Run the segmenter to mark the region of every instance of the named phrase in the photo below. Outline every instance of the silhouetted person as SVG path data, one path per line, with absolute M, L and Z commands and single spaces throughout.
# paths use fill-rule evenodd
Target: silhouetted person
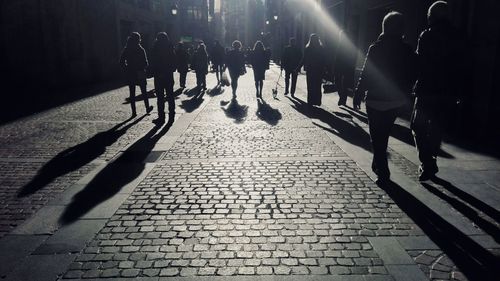
M 236 96 L 236 93 L 238 85 L 238 80 L 240 76 L 246 74 L 245 63 L 245 58 L 243 52 L 240 50 L 242 45 L 240 41 L 236 40 L 232 44 L 233 49 L 226 53 L 225 62 L 226 67 L 228 68 L 231 80 L 231 84 L 233 96 Z
M 249 60 L 252 66 L 253 71 L 256 90 L 256 98 L 262 98 L 263 81 L 265 80 L 265 71 L 269 68 L 270 52 L 264 49 L 264 45 L 261 41 L 257 41 L 254 46 L 253 50 L 249 53 Z
M 208 73 L 208 55 L 207 53 L 205 44 L 201 43 L 198 47 L 196 51 L 193 56 L 193 60 L 192 67 L 195 70 L 197 82 L 197 87 L 201 90 L 205 90 L 207 89 L 206 84 L 206 76 Z
M 177 45 L 175 52 L 176 56 L 177 66 L 177 70 L 179 73 L 179 79 L 180 87 L 182 88 L 186 88 L 186 77 L 189 70 L 189 65 L 190 57 L 188 52 L 185 47 L 184 43 L 180 42 Z
M 152 111 L 153 107 L 149 105 L 146 88 L 147 83 L 146 78 L 146 70 L 148 63 L 144 48 L 140 45 L 141 37 L 139 33 L 133 32 L 129 36 L 125 47 L 122 52 L 120 60 L 120 64 L 125 70 L 126 79 L 129 87 L 132 116 L 137 116 L 136 110 L 135 99 L 136 84 L 140 87 L 147 113 Z
M 216 41 L 215 39 L 214 47 L 213 45 L 210 55 L 210 59 L 212 63 L 215 72 L 218 86 L 221 82 L 221 78 L 223 71 L 224 57 L 225 53 L 224 49 L 217 39 Z
M 298 69 L 303 65 L 306 72 L 307 88 L 308 95 L 307 96 L 307 103 L 311 106 L 315 105 L 320 106 L 321 104 L 322 93 L 321 90 L 322 79 L 324 75 L 326 69 L 325 52 L 321 42 L 317 34 L 311 34 L 311 35 L 305 49 L 302 61 Z
M 339 96 L 338 106 L 345 106 L 347 101 L 348 93 L 347 80 L 349 79 L 348 75 L 352 75 L 351 68 L 350 52 L 345 33 L 342 31 L 340 31 L 337 43 L 335 58 L 334 67 L 334 71 L 335 83 L 337 87 Z M 356 110 L 357 108 L 355 105 L 354 107 Z
M 458 33 L 452 26 L 449 19 L 449 8 L 445 1 L 438 1 L 431 5 L 428 11 L 428 18 L 429 28 L 421 33 L 418 43 L 417 52 L 419 66 L 418 79 L 415 89 L 416 101 L 415 101 L 411 125 L 413 132 L 420 162 L 419 172 L 420 172 L 419 180 L 423 181 L 431 179 L 438 171 L 436 160 L 442 139 L 442 135 L 456 102 L 461 82 L 456 80 L 461 76 L 464 67 L 459 63 L 464 59 L 460 49 L 463 43 L 459 38 Z
M 176 59 L 173 46 L 168 36 L 165 32 L 158 33 L 152 49 L 151 62 L 151 68 L 154 78 L 155 92 L 157 97 L 158 119 L 155 120 L 156 123 L 165 123 L 165 93 L 167 98 L 169 106 L 169 115 L 172 116 L 175 112 L 174 89 L 173 91 L 174 81 L 173 73 L 176 68 Z
M 298 74 L 298 68 L 300 64 L 302 57 L 302 53 L 301 49 L 297 47 L 295 38 L 290 38 L 288 47 L 287 45 L 284 49 L 281 60 L 281 69 L 285 71 L 285 96 L 290 92 L 292 97 L 294 97 L 296 86 Z M 290 77 L 291 79 L 291 86 L 290 83 Z
M 388 183 L 390 176 L 387 158 L 387 149 L 390 132 L 400 109 L 410 101 L 410 93 L 415 80 L 416 57 L 411 47 L 403 41 L 404 25 L 403 15 L 397 12 L 390 12 L 384 17 L 382 25 L 382 33 L 377 40 L 369 48 L 357 88 L 357 95 L 362 96 L 367 90 L 366 103 L 370 135 L 373 153 L 372 169 L 378 178 L 376 183 Z

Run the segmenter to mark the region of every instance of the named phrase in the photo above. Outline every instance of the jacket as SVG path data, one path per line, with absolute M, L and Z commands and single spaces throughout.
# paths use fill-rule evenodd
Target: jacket
M 362 92 L 367 91 L 366 100 L 379 102 L 410 101 L 410 95 L 416 76 L 416 56 L 411 47 L 403 41 L 401 37 L 393 36 L 389 36 L 382 34 L 369 48 L 357 87 L 357 92 Z
M 150 67 L 151 71 L 154 76 L 158 76 L 164 74 L 170 74 L 174 72 L 177 65 L 175 53 L 172 45 L 168 44 L 166 45 L 156 43 L 151 52 L 150 62 L 151 61 Z
M 289 72 L 294 71 L 299 67 L 301 60 L 302 56 L 302 52 L 301 49 L 295 46 L 286 46 L 284 50 L 281 58 L 282 68 Z
M 461 81 L 460 77 L 464 74 L 464 55 L 462 50 L 463 44 L 460 39 L 456 30 L 446 20 L 433 25 L 428 29 L 422 32 L 419 38 L 417 52 L 419 68 L 415 93 L 417 97 L 427 96 L 442 97 L 454 97 L 458 96 L 462 85 L 456 81 Z

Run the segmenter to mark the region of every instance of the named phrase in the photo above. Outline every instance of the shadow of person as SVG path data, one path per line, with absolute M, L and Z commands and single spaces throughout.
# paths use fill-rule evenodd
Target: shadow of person
M 470 280 L 496 280 L 500 272 L 498 265 L 500 260 L 491 253 L 440 216 L 396 183 L 390 181 L 386 183 L 379 185 L 394 201 L 427 235 L 447 255 L 466 276 Z
M 199 95 L 201 91 L 201 88 L 197 86 L 195 87 L 190 89 L 186 91 L 185 92 L 186 96 L 190 97 Z
M 289 98 L 293 103 L 292 107 L 302 114 L 310 118 L 319 120 L 323 123 L 327 124 L 330 128 L 324 126 L 315 122 L 313 124 L 325 130 L 338 136 L 346 141 L 367 151 L 371 151 L 370 135 L 355 122 L 351 121 L 352 120 L 347 121 L 321 108 L 310 107 L 309 105 L 298 99 Z
M 430 180 L 434 183 L 444 188 L 462 200 L 466 202 L 489 216 L 493 219 L 500 225 L 500 212 L 496 209 L 492 207 L 473 196 L 459 188 L 455 186 L 451 183 L 441 178 L 435 176 Z M 497 236 L 499 240 L 500 236 Z
M 193 96 L 192 97 L 192 98 L 185 100 L 182 101 L 180 105 L 180 107 L 184 109 L 187 113 L 192 112 L 198 108 L 203 103 L 204 99 L 203 97 L 205 92 L 203 91 L 201 91 L 197 94 Z
M 437 188 L 427 183 L 421 183 L 422 186 L 441 199 L 446 202 L 450 204 L 454 209 L 458 211 L 482 229 L 488 234 L 492 236 L 495 241 L 500 242 L 500 229 L 492 223 L 480 216 L 478 212 L 466 204 L 457 199 L 442 192 Z
M 177 97 L 179 96 L 183 93 L 184 89 L 185 88 L 180 88 L 176 90 L 175 90 L 173 94 L 175 96 L 173 97 Z
M 59 153 L 42 167 L 31 181 L 22 187 L 17 194 L 18 197 L 24 197 L 34 193 L 49 184 L 57 178 L 76 170 L 89 163 L 104 153 L 106 148 L 115 142 L 130 128 L 142 120 L 147 115 L 143 115 L 132 122 L 128 123 L 133 118 L 130 118 L 114 126 L 110 129 L 96 134 L 84 142 L 69 148 Z
M 217 96 L 223 94 L 225 90 L 221 85 L 218 85 L 213 88 L 208 90 L 207 93 L 208 95 L 212 97 Z
M 78 193 L 73 197 L 71 202 L 64 211 L 59 220 L 61 224 L 65 225 L 73 222 L 84 215 L 96 206 L 117 194 L 123 187 L 137 178 L 143 171 L 145 167 L 145 161 L 159 139 L 166 134 L 173 124 L 174 119 L 171 115 L 168 122 L 160 131 L 161 126 L 154 126 L 148 133 L 138 140 L 116 159 L 110 163 L 103 169 L 87 184 L 83 190 Z
M 244 122 L 248 113 L 248 106 L 244 105 L 240 105 L 237 100 L 236 97 L 233 97 L 226 108 L 222 107 L 222 109 L 227 117 L 235 120 L 234 121 L 234 122 L 239 124 Z M 222 106 L 223 102 L 221 102 Z
M 256 116 L 261 120 L 265 121 L 268 124 L 272 126 L 276 126 L 282 118 L 282 115 L 279 110 L 276 109 L 271 107 L 268 103 L 261 99 L 257 99 L 257 103 L 258 107 L 256 112 Z

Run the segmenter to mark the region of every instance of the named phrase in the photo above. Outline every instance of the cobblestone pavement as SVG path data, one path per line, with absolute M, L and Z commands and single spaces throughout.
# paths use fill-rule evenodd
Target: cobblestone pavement
M 130 106 L 124 102 L 128 94 L 128 88 L 123 87 L 99 95 L 53 109 L 7 124 L 0 126 L 0 238 L 7 234 L 78 180 L 97 167 L 99 163 L 108 161 L 123 149 L 152 127 L 151 120 L 154 116 L 143 116 L 126 122 L 130 115 Z M 138 113 L 144 112 L 142 101 L 138 101 Z
M 70 247 L 68 252 L 76 257 L 70 265 L 57 273 L 57 279 L 135 278 L 152 276 L 156 280 L 161 277 L 207 277 L 252 276 L 258 280 L 265 277 L 284 276 L 298 280 L 307 276 L 324 275 L 361 278 L 351 280 L 406 280 L 408 273 L 416 280 L 467 280 L 450 258 L 429 239 L 424 232 L 383 189 L 378 187 L 355 159 L 332 136 L 354 133 L 348 141 L 359 150 L 369 151 L 369 141 L 365 123 L 347 114 L 333 113 L 327 105 L 313 111 L 304 105 L 305 77 L 299 76 L 298 99 L 281 96 L 276 99 L 271 98 L 271 90 L 277 78 L 277 69 L 272 68 L 267 74 L 263 101 L 256 100 L 251 72 L 241 79 L 237 99 L 232 98 L 229 89 L 213 89 L 202 95 L 188 89 L 177 97 L 176 127 L 157 140 L 149 134 L 157 131 L 151 122 L 157 115 L 142 116 L 129 121 L 129 105 L 123 102 L 128 89 L 122 88 L 38 114 L 0 127 L 0 238 L 6 235 L 84 176 L 104 165 L 113 166 L 106 174 L 119 172 L 121 165 L 130 165 L 122 171 L 136 172 L 134 164 L 143 169 L 145 160 L 151 169 L 142 180 L 138 180 L 124 199 L 105 220 L 93 234 L 77 251 Z M 393 149 L 389 149 L 391 160 L 410 180 L 416 181 L 416 165 Z M 487 215 L 469 204 L 486 223 L 495 224 Z M 49 247 L 39 247 L 38 255 L 55 253 Z M 440 187 L 430 185 L 451 197 L 458 199 Z M 209 74 L 208 87 L 214 84 L 213 74 Z M 194 84 L 194 75 L 190 73 L 188 87 Z M 422 245 L 414 241 L 429 240 Z M 144 110 L 140 101 L 137 109 Z M 141 155 L 141 159 L 134 159 L 134 155 Z
M 242 79 L 237 99 L 233 100 L 228 92 L 214 96 L 164 156 L 70 267 L 64 278 L 89 278 L 158 276 L 290 275 L 376 275 L 390 279 L 383 262 L 366 238 L 380 236 L 406 236 L 423 235 L 421 231 L 398 207 L 327 135 L 306 116 L 293 109 L 286 97 L 276 101 L 264 93 L 264 103 L 258 103 L 253 92 L 253 83 L 248 75 Z

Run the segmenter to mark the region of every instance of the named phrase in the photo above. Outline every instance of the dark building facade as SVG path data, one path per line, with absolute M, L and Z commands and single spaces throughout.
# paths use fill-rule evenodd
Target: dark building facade
M 171 29 L 172 24 L 170 14 L 171 1 L 167 0 L 53 0 L 49 1 L 39 0 L 7 0 L 0 3 L 1 24 L 0 42 L 2 65 L 2 73 L 6 73 L 3 78 L 7 81 L 23 81 L 35 84 L 39 87 L 57 88 L 74 85 L 105 81 L 115 78 L 120 74 L 118 62 L 121 51 L 130 32 L 137 31 L 142 34 L 144 47 L 148 49 L 154 38 L 156 32 Z

